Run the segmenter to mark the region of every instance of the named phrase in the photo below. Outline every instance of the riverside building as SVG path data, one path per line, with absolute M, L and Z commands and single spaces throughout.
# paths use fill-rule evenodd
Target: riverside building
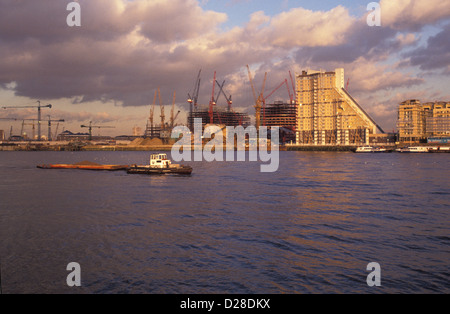
M 425 142 L 429 138 L 439 138 L 450 137 L 450 103 L 442 101 L 422 103 L 419 100 L 414 99 L 410 100 L 407 100 L 399 104 L 398 113 L 398 121 L 397 125 L 399 136 L 399 141 L 405 143 L 414 143 Z
M 347 91 L 345 88 L 344 69 L 340 68 L 333 72 L 319 71 L 303 71 L 301 75 L 296 76 L 298 110 L 297 111 L 297 124 L 296 141 L 297 145 L 364 145 L 369 144 L 370 135 L 384 132 Z

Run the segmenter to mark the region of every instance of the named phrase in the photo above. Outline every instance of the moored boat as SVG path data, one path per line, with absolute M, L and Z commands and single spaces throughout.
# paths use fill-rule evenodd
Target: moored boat
M 384 153 L 389 151 L 386 148 L 382 147 L 363 146 L 362 146 L 358 147 L 357 147 L 355 151 L 357 153 Z
M 450 153 L 450 147 L 447 146 L 443 147 L 437 146 L 439 147 L 434 147 L 429 149 L 429 152 L 432 153 Z
M 396 149 L 396 152 L 405 153 L 426 153 L 430 152 L 430 148 L 425 146 L 410 146 L 412 147 L 408 147 L 400 148 Z

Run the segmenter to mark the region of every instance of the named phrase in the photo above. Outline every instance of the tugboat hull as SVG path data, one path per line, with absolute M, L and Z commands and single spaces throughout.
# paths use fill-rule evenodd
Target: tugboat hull
M 159 168 L 144 166 L 132 166 L 127 169 L 127 173 L 130 174 L 156 175 L 171 174 L 186 175 L 190 175 L 192 172 L 192 167 L 188 166 L 184 166 L 165 168 Z

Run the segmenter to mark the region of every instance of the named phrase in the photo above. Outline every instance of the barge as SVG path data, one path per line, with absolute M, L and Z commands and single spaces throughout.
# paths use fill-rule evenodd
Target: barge
M 83 170 L 106 171 L 114 171 L 127 170 L 129 167 L 129 165 L 102 165 L 95 163 L 85 161 L 85 162 L 78 163 L 74 164 L 48 164 L 38 165 L 37 168 L 44 169 L 71 169 Z

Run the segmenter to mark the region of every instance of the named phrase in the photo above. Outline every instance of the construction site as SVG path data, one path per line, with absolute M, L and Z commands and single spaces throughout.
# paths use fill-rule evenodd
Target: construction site
M 93 135 L 93 130 L 112 129 L 116 126 L 96 124 L 91 121 L 80 126 L 86 133 L 73 133 L 67 130 L 59 133 L 61 127 L 65 121 L 61 119 L 53 119 L 48 113 L 45 120 L 42 116 L 42 109 L 51 109 L 52 105 L 43 105 L 38 101 L 37 105 L 10 107 L 2 107 L 2 109 L 11 109 L 30 108 L 37 109 L 37 119 L 21 119 L 21 130 L 19 135 L 15 135 L 11 126 L 8 139 L 6 130 L 1 132 L 2 141 L 15 142 L 39 142 L 37 146 L 42 146 L 42 142 L 61 142 L 78 143 L 80 147 L 107 148 L 115 145 L 115 149 L 124 150 L 128 148 L 132 150 L 149 149 L 153 147 L 166 148 L 175 143 L 176 139 L 171 139 L 172 130 L 179 125 L 185 125 L 194 133 L 194 122 L 201 118 L 203 128 L 208 125 L 217 125 L 221 128 L 254 125 L 258 131 L 260 127 L 280 127 L 280 143 L 298 147 L 318 146 L 339 147 L 369 145 L 375 140 L 393 144 L 391 138 L 385 140 L 383 131 L 348 92 L 349 81 L 345 84 L 344 69 L 337 69 L 333 72 L 308 70 L 294 76 L 289 72 L 288 79 L 281 80 L 272 91 L 265 93 L 268 80 L 268 73 L 264 72 L 261 89 L 257 89 L 249 66 L 247 64 L 248 80 L 253 98 L 254 119 L 250 114 L 236 110 L 233 105 L 232 95 L 227 92 L 225 81 L 218 81 L 216 71 L 213 78 L 208 83 L 210 90 L 209 103 L 199 104 L 202 70 L 199 71 L 192 88 L 187 95 L 188 111 L 183 122 L 179 117 L 182 110 L 177 110 L 176 91 L 171 96 L 172 100 L 169 106 L 163 104 L 160 87 L 155 90 L 147 119 L 144 128 L 134 126 L 132 136 L 125 135 L 114 138 L 106 136 Z M 411 138 L 428 135 L 440 136 L 448 134 L 448 102 L 422 105 L 410 102 L 403 103 L 400 108 L 408 108 L 399 113 L 399 122 L 400 138 Z M 44 135 L 41 128 L 44 123 L 48 124 L 48 133 Z M 15 118 L 0 118 L 0 120 L 20 121 Z M 240 103 L 240 108 L 250 107 L 248 103 Z M 410 131 L 412 122 L 418 131 Z M 416 112 L 426 112 L 419 116 Z M 171 112 L 165 112 L 168 106 Z M 413 123 L 416 116 L 418 123 Z
M 231 126 L 235 127 L 240 126 L 246 127 L 250 125 L 250 116 L 245 113 L 239 112 L 233 109 L 232 95 L 227 94 L 225 90 L 225 80 L 221 84 L 216 78 L 216 72 L 214 72 L 214 78 L 213 78 L 211 98 L 208 105 L 201 105 L 198 103 L 201 78 L 201 70 L 200 70 L 196 79 L 192 95 L 189 92 L 188 96 L 189 110 L 187 122 L 190 130 L 193 131 L 193 129 L 195 119 L 201 119 L 203 128 L 208 124 L 216 124 L 222 127 Z M 219 106 L 218 104 L 222 97 L 225 104 L 224 106 Z

